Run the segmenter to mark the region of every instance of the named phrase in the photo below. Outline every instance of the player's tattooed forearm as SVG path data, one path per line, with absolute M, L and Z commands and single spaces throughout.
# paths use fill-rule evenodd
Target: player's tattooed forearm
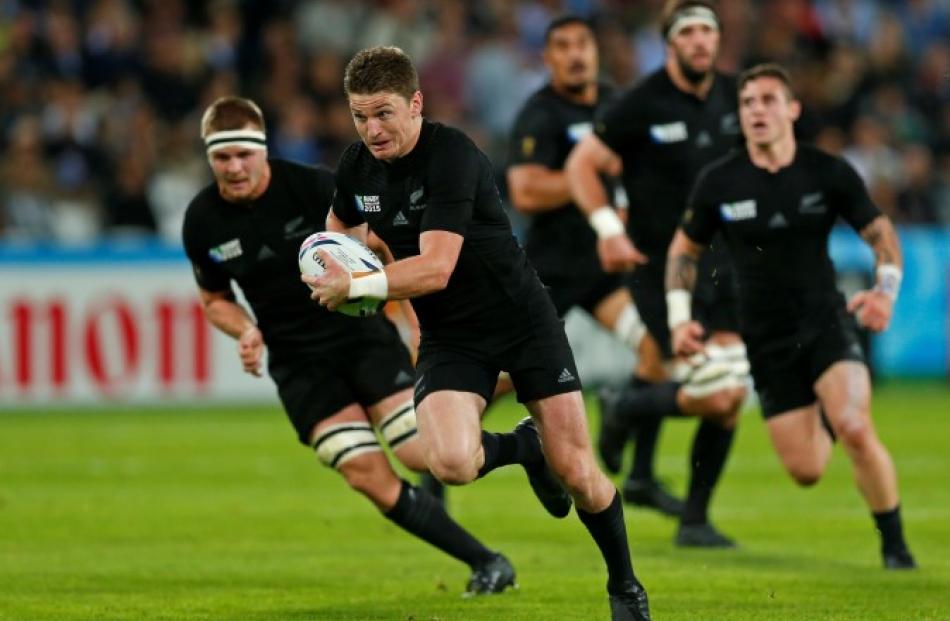
M 678 255 L 671 255 L 668 260 L 666 272 L 666 290 L 679 289 L 693 290 L 697 276 L 697 270 L 698 258 L 684 254 Z
M 885 216 L 879 216 L 860 231 L 860 235 L 873 250 L 878 264 L 893 263 L 899 263 L 901 259 L 899 241 L 891 221 Z

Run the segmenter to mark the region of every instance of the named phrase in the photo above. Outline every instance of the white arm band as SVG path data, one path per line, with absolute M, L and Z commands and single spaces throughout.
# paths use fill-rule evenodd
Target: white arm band
M 674 289 L 667 291 L 666 296 L 668 321 L 668 325 L 671 331 L 677 326 L 691 320 L 691 293 L 684 289 Z
M 895 302 L 897 299 L 902 279 L 902 269 L 896 265 L 888 263 L 880 265 L 876 270 L 877 276 L 877 282 L 876 289 L 888 296 Z
M 349 299 L 358 299 L 364 297 L 379 299 L 386 299 L 388 296 L 388 282 L 386 274 L 384 270 L 380 270 L 370 274 L 358 276 L 351 275 L 348 296 Z
M 589 222 L 591 226 L 595 231 L 599 239 L 606 239 L 621 234 L 625 233 L 625 227 L 613 208 L 609 206 L 602 206 L 593 212 L 589 217 Z

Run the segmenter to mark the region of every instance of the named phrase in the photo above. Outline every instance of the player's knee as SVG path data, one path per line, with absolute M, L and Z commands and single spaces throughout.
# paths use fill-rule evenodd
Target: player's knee
M 573 452 L 557 456 L 549 456 L 548 460 L 549 466 L 571 496 L 577 498 L 585 498 L 590 495 L 596 471 L 596 467 L 591 459 L 585 459 L 582 455 Z
M 823 474 L 823 468 L 820 464 L 807 462 L 797 462 L 799 463 L 786 464 L 787 471 L 796 483 L 803 487 L 809 487 L 815 485 L 821 478 Z
M 429 451 L 426 461 L 429 471 L 442 482 L 448 485 L 463 485 L 472 481 L 477 477 L 478 469 L 475 464 L 474 457 L 465 452 L 444 451 Z
M 705 398 L 705 404 L 710 417 L 720 419 L 724 422 L 735 414 L 736 410 L 736 400 L 733 390 L 729 389 L 724 389 L 712 394 Z
M 842 420 L 834 425 L 834 431 L 840 442 L 845 446 L 853 451 L 860 451 L 864 449 L 872 443 L 874 439 L 874 432 L 866 417 L 856 412 L 842 417 Z
M 374 500 L 380 495 L 388 477 L 381 477 L 379 469 L 374 461 L 365 456 L 361 456 L 349 461 L 340 471 L 348 486 L 352 489 Z

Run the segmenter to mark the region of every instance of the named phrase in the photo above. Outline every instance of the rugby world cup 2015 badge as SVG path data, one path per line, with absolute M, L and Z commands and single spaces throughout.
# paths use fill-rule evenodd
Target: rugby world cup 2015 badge
M 746 220 L 755 218 L 757 214 L 757 202 L 753 199 L 729 203 L 724 203 L 720 205 L 720 213 L 724 221 L 731 221 Z
M 355 198 L 357 209 L 362 212 L 377 213 L 381 212 L 380 199 L 379 195 L 356 195 Z
M 233 239 L 208 250 L 208 255 L 215 262 L 219 263 L 233 259 L 243 255 L 240 239 Z

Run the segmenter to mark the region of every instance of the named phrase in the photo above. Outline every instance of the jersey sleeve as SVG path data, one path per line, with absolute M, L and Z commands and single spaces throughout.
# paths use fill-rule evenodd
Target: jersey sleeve
M 334 174 L 324 167 L 319 166 L 314 169 L 312 186 L 313 198 L 311 205 L 318 220 L 321 224 L 325 221 L 327 213 L 332 206 L 336 192 L 336 184 Z
M 882 213 L 871 199 L 864 183 L 853 167 L 843 159 L 837 157 L 835 165 L 832 169 L 831 182 L 833 186 L 834 205 L 841 217 L 851 225 L 855 230 L 859 231 Z
M 551 112 L 543 109 L 541 106 L 529 104 L 520 113 L 513 128 L 509 142 L 509 166 L 524 164 L 539 164 L 552 169 L 559 167 L 557 138 L 559 129 Z
M 435 230 L 442 230 L 464 235 L 472 218 L 477 190 L 483 169 L 487 165 L 487 160 L 470 141 L 461 136 L 448 138 L 432 155 L 427 173 L 428 196 L 426 209 L 420 223 L 420 231 Z
M 357 205 L 356 198 L 351 188 L 350 179 L 358 152 L 360 143 L 354 143 L 345 150 L 341 156 L 335 175 L 334 194 L 332 200 L 332 209 L 335 216 L 350 227 L 354 227 L 363 224 L 365 220 Z
M 690 193 L 680 225 L 686 235 L 693 241 L 700 244 L 709 244 L 719 227 L 721 222 L 715 199 L 712 195 L 712 177 L 709 166 L 699 173 Z
M 202 228 L 196 220 L 195 210 L 190 207 L 186 213 L 183 225 L 182 236 L 185 253 L 191 263 L 194 276 L 198 286 L 207 291 L 214 292 L 231 291 L 231 277 L 210 258 L 208 244 L 202 240 L 201 234 Z

